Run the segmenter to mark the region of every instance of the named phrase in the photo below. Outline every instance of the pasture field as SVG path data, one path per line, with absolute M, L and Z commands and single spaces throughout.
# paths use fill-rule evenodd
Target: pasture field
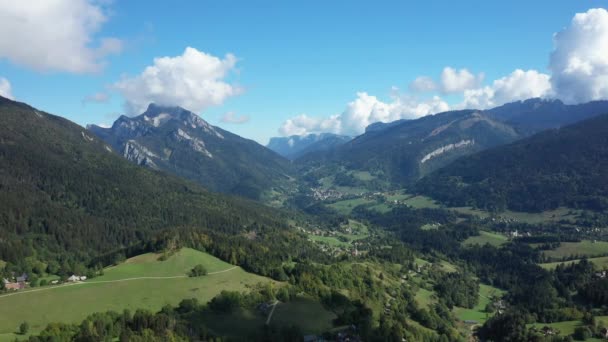
M 532 327 L 536 327 L 537 329 L 541 329 L 546 326 L 559 330 L 559 335 L 563 336 L 567 336 L 573 334 L 575 329 L 580 326 L 584 324 L 580 321 L 561 321 L 563 322 L 547 323 L 536 323 L 527 325 L 528 328 Z M 608 325 L 608 316 L 596 316 L 596 322 L 601 325 Z M 590 342 L 595 341 L 603 341 L 600 339 L 595 338 L 591 338 L 586 340 L 586 341 Z
M 441 260 L 439 263 L 440 266 L 443 271 L 450 273 L 457 272 L 458 270 L 457 266 L 451 263 L 446 260 Z
M 436 303 L 436 299 L 433 297 L 434 293 L 435 292 L 422 288 L 421 288 L 416 292 L 415 297 L 415 299 L 418 305 L 422 307 L 427 308 L 431 305 L 435 303 Z
M 608 242 L 604 241 L 598 241 L 596 242 L 588 240 L 584 240 L 579 242 L 562 242 L 558 248 L 551 250 L 544 251 L 543 254 L 549 258 L 558 259 L 566 258 L 574 256 L 580 256 L 578 257 L 587 256 L 587 257 L 602 256 L 608 254 Z
M 374 210 L 378 212 L 383 214 L 391 211 L 392 209 L 393 208 L 389 205 L 391 204 L 383 203 L 379 203 L 368 208 L 371 210 Z
M 330 204 L 328 206 L 334 209 L 342 214 L 349 215 L 355 207 L 364 204 L 370 204 L 375 203 L 375 201 L 361 197 L 352 199 L 338 201 Z
M 376 179 L 377 178 L 368 171 L 352 171 L 350 174 L 359 180 L 364 181 L 370 181 L 374 179 Z
M 573 263 L 576 263 L 580 261 L 580 259 L 574 259 L 576 260 L 563 261 L 546 263 L 540 264 L 540 266 L 546 269 L 550 270 L 555 269 L 558 265 L 562 264 L 569 265 Z M 599 257 L 595 258 L 588 258 L 588 260 L 594 263 L 597 267 L 602 268 L 608 268 L 608 257 Z
M 402 201 L 409 206 L 416 209 L 429 208 L 438 208 L 441 206 L 436 202 L 429 197 L 418 195 L 420 196 L 411 196 L 404 200 Z
M 548 222 L 555 222 L 564 220 L 573 222 L 576 216 L 580 214 L 581 211 L 562 207 L 556 209 L 538 213 L 516 212 L 508 210 L 495 214 L 483 210 L 470 207 L 450 207 L 449 209 L 459 212 L 459 213 L 477 216 L 481 218 L 491 218 L 489 217 L 503 218 L 530 224 L 536 224 Z
M 0 296 L 0 338 L 8 336 L 10 341 L 16 338 L 13 334 L 21 322 L 28 321 L 32 332 L 41 331 L 49 322 L 79 322 L 93 312 L 135 310 L 139 308 L 157 311 L 167 304 L 175 306 L 184 298 L 196 298 L 204 304 L 223 290 L 244 291 L 256 284 L 271 281 L 270 279 L 246 272 L 239 267 L 233 266 L 205 253 L 185 248 L 163 261 L 158 261 L 160 254 L 146 254 L 129 259 L 125 263 L 105 269 L 104 275 L 81 283 L 42 287 Z M 203 264 L 210 273 L 204 277 L 190 278 L 185 275 L 196 264 Z
M 453 310 L 457 318 L 462 321 L 472 320 L 482 324 L 492 315 L 484 311 L 488 303 L 490 303 L 492 297 L 500 297 L 504 295 L 505 291 L 485 284 L 480 284 L 479 293 L 479 297 L 478 304 L 474 307 L 472 309 L 456 307 Z
M 488 218 L 492 216 L 490 212 L 485 211 L 478 209 L 477 209 L 470 207 L 449 207 L 451 208 L 446 208 L 461 214 L 476 216 L 483 219 Z
M 536 327 L 537 329 L 541 329 L 545 326 L 551 327 L 551 328 L 559 330 L 559 335 L 563 336 L 567 336 L 573 334 L 576 327 L 582 325 L 582 321 L 562 321 L 564 322 L 546 323 L 536 323 L 527 325 L 528 328 L 532 327 Z
M 349 223 L 346 225 L 342 225 L 342 228 L 351 227 L 353 233 L 345 233 L 337 231 L 335 236 L 321 236 L 312 234 L 308 234 L 308 237 L 312 240 L 318 242 L 325 243 L 331 246 L 346 247 L 351 246 L 352 242 L 363 239 L 369 237 L 369 231 L 367 226 L 355 220 L 349 219 Z
M 348 247 L 352 244 L 349 242 L 340 240 L 340 239 L 334 236 L 324 236 L 309 234 L 308 237 L 309 238 L 313 241 L 326 244 L 330 246 L 337 247 Z
M 477 245 L 482 245 L 489 244 L 495 246 L 499 246 L 507 242 L 508 242 L 508 238 L 501 234 L 493 232 L 484 231 L 480 231 L 480 235 L 467 238 L 467 239 L 461 243 L 466 246 Z

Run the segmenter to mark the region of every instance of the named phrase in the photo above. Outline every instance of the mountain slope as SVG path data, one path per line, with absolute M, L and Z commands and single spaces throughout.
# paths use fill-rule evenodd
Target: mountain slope
M 485 111 L 484 114 L 496 120 L 505 122 L 515 127 L 523 134 L 528 135 L 544 130 L 552 128 L 556 128 L 572 124 L 582 120 L 588 119 L 608 112 L 608 101 L 594 101 L 586 103 L 573 105 L 567 105 L 559 100 L 553 100 L 534 98 L 523 101 L 519 101 L 510 103 Z
M 309 153 L 320 151 L 325 151 L 344 144 L 353 138 L 349 137 L 330 133 L 322 133 L 320 134 L 310 134 L 303 136 L 277 137 L 271 138 L 266 148 L 268 148 L 289 159 L 293 160 Z
M 300 237 L 285 228 L 282 218 L 271 209 L 247 200 L 209 193 L 197 184 L 133 164 L 112 152 L 111 148 L 83 128 L 65 119 L 39 111 L 27 105 L 0 97 L 0 218 L 0 260 L 21 264 L 28 256 L 40 261 L 61 260 L 71 271 L 75 262 L 90 262 L 95 258 L 155 239 L 163 232 L 169 232 L 166 239 L 177 239 L 185 234 L 189 243 L 262 273 L 280 262 L 287 252 L 279 248 L 269 248 L 270 241 L 281 241 L 280 246 L 288 246 L 290 254 L 298 254 Z M 244 236 L 251 231 L 258 234 L 254 242 Z M 163 244 L 157 241 L 156 249 Z
M 417 191 L 428 195 L 449 205 L 456 206 L 470 205 L 491 210 L 511 209 L 521 211 L 541 211 L 561 206 L 580 207 L 597 210 L 605 210 L 608 206 L 608 184 L 605 173 L 608 168 L 608 115 L 603 115 L 566 127 L 546 131 L 509 145 L 499 147 L 460 159 L 420 180 L 416 187 Z
M 388 180 L 399 183 L 408 183 L 450 162 L 460 156 L 473 153 L 494 146 L 510 142 L 518 138 L 519 134 L 510 126 L 491 119 L 476 111 L 466 110 L 448 112 L 424 117 L 416 120 L 410 120 L 378 130 L 373 129 L 345 144 L 325 153 L 319 153 L 302 158 L 302 163 L 309 165 L 338 164 L 347 168 L 382 172 Z
M 144 114 L 131 118 L 123 116 L 116 120 L 110 129 L 92 125 L 87 128 L 109 144 L 119 153 L 134 163 L 169 172 L 198 182 L 211 190 L 236 194 L 252 198 L 259 199 L 263 193 L 272 189 L 282 192 L 289 186 L 292 172 L 289 162 L 278 155 L 253 141 L 241 137 L 209 124 L 197 115 L 179 107 L 165 107 L 151 104 Z

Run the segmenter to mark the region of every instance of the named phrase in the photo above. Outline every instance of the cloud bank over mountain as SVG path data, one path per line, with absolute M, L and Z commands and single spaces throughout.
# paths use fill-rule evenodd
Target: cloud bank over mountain
M 14 98 L 12 93 L 12 89 L 11 84 L 6 78 L 0 77 L 0 96 L 13 100 Z
M 533 69 L 518 69 L 483 86 L 485 76 L 482 72 L 476 74 L 465 68 L 458 69 L 450 66 L 444 67 L 437 79 L 426 75 L 417 77 L 408 86 L 409 93 L 391 97 L 391 101 L 385 102 L 363 91 L 357 93 L 356 99 L 349 103 L 343 112 L 324 118 L 311 117 L 306 114 L 301 114 L 285 121 L 278 130 L 281 135 L 305 135 L 311 133 L 329 132 L 338 134 L 355 135 L 363 133 L 366 126 L 374 122 L 388 122 L 400 119 L 411 119 L 452 109 L 485 109 L 511 102 L 535 97 L 560 99 L 566 103 L 573 104 L 602 99 L 608 99 L 608 11 L 599 7 L 575 15 L 569 26 L 558 32 L 553 37 L 554 49 L 549 57 L 549 74 Z M 443 96 L 460 96 L 460 102 L 449 104 Z
M 113 88 L 125 98 L 125 108 L 129 114 L 138 114 L 144 111 L 151 102 L 161 105 L 179 106 L 198 113 L 209 107 L 222 104 L 227 98 L 238 95 L 242 92 L 241 88 L 225 80 L 228 75 L 235 70 L 237 59 L 233 54 L 226 54 L 223 59 L 190 47 L 187 47 L 182 55 L 171 57 L 159 57 L 154 59 L 153 64 L 145 68 L 141 74 L 134 76 L 126 76 L 114 84 Z

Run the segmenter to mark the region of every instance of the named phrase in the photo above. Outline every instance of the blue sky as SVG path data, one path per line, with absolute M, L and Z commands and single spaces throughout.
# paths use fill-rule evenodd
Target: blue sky
M 438 81 L 444 68 L 467 69 L 473 76 L 483 73 L 474 86 L 480 88 L 519 69 L 549 74 L 550 54 L 554 48 L 553 34 L 569 26 L 574 15 L 595 8 L 608 7 L 608 1 L 303 1 L 178 1 L 172 2 L 106 1 L 88 3 L 102 10 L 105 19 L 97 29 L 87 31 L 90 46 L 98 45 L 102 37 L 113 37 L 120 40 L 120 50 L 105 53 L 97 61 L 105 65 L 94 71 L 61 70 L 61 66 L 33 66 L 36 62 L 22 63 L 16 53 L 2 51 L 13 47 L 0 45 L 0 76 L 10 82 L 12 96 L 49 112 L 61 115 L 80 124 L 97 123 L 111 124 L 118 115 L 126 112 L 124 94 L 113 87 L 120 79 L 138 76 L 157 57 L 182 55 L 187 46 L 221 59 L 229 52 L 238 60 L 222 77 L 220 81 L 238 88 L 238 93 L 224 98 L 217 104 L 203 106 L 200 115 L 209 122 L 265 144 L 269 137 L 278 135 L 286 120 L 304 114 L 315 122 L 306 127 L 306 132 L 321 130 L 319 120 L 344 113 L 361 91 L 374 96 L 385 105 L 393 102 L 397 86 L 399 95 L 411 97 L 410 83 L 419 76 L 426 75 Z M 437 94 L 452 108 L 462 102 L 462 93 L 437 91 L 415 94 L 415 101 L 424 101 Z M 233 112 L 235 116 L 247 116 L 250 120 L 240 124 L 220 122 L 226 112 Z M 83 101 L 88 96 L 100 92 L 110 97 L 106 102 Z M 333 127 L 338 134 L 355 132 Z M 46 58 L 43 49 L 38 58 Z M 82 2 L 86 0 L 64 0 L 70 2 Z M 282 133 L 294 132 L 284 128 Z M 44 46 L 53 50 L 53 44 Z

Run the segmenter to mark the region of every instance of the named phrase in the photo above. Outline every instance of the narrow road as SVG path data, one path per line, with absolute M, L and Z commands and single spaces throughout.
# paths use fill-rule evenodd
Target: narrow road
M 46 287 L 24 291 L 18 291 L 11 293 L 0 295 L 0 298 L 2 298 L 22 294 L 51 290 L 71 286 L 91 284 L 109 283 L 126 282 L 124 281 L 142 280 L 146 279 L 151 280 L 178 279 L 176 278 L 188 278 L 188 275 L 182 275 L 178 276 L 169 276 L 161 277 L 163 276 L 155 277 L 138 277 L 119 279 L 115 280 L 95 281 L 90 281 L 78 282 Z M 211 275 L 223 273 L 231 271 L 239 267 L 235 266 L 225 270 L 207 273 L 207 275 Z
M 279 302 L 280 301 L 275 301 L 272 306 L 271 312 L 270 312 L 268 317 L 266 321 L 266 325 L 268 325 L 270 322 L 275 309 Z

